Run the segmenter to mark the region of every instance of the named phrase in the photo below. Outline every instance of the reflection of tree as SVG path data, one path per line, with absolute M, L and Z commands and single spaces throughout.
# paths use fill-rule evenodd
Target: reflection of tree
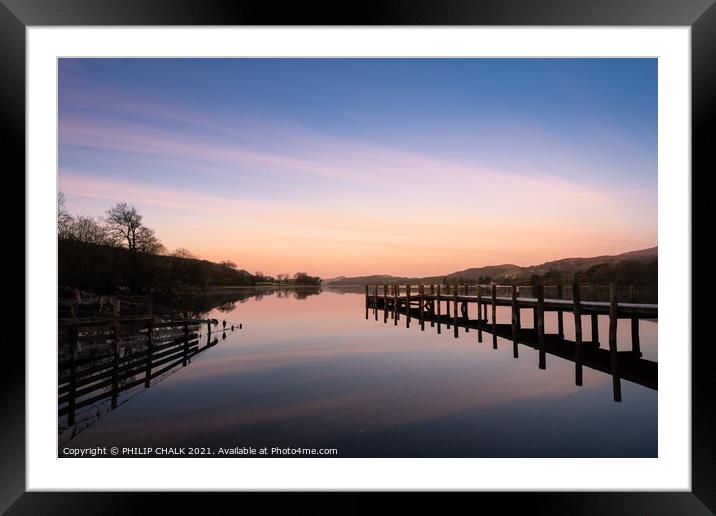
M 310 296 L 320 294 L 321 290 L 320 287 L 312 288 L 306 288 L 296 289 L 293 293 L 294 299 L 299 300 L 303 300 Z
M 224 289 L 211 291 L 204 293 L 178 294 L 171 296 L 156 295 L 151 298 L 154 313 L 169 318 L 182 318 L 186 311 L 190 318 L 205 319 L 212 310 L 216 310 L 222 313 L 228 313 L 236 309 L 237 304 L 251 300 L 255 302 L 260 301 L 266 296 L 277 296 L 283 299 L 290 299 L 303 300 L 310 296 L 319 294 L 322 287 L 281 287 L 274 286 L 270 287 L 248 288 L 232 290 Z
M 217 308 L 218 311 L 224 313 L 228 313 L 233 311 L 237 308 L 235 302 L 229 301 L 228 301 L 219 305 Z

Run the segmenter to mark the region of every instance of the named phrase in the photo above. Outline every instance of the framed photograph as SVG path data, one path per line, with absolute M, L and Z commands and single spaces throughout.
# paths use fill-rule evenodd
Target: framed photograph
M 330 12 L 269 12 L 248 3 L 241 6 L 143 4 L 88 6 L 81 1 L 24 3 L 7 1 L 0 7 L 5 149 L 25 172 L 9 191 L 25 190 L 25 234 L 14 224 L 10 236 L 26 242 L 24 256 L 9 254 L 8 269 L 25 271 L 25 348 L 12 347 L 7 358 L 2 508 L 14 514 L 92 510 L 133 512 L 146 501 L 125 492 L 150 491 L 502 491 L 500 504 L 528 504 L 531 511 L 576 513 L 598 506 L 608 512 L 709 514 L 716 507 L 708 351 L 692 342 L 692 284 L 692 222 L 709 216 L 692 216 L 692 169 L 712 163 L 706 130 L 713 114 L 715 8 L 708 2 L 665 3 L 657 9 L 640 1 L 606 3 L 597 10 L 585 2 L 514 6 L 454 3 L 438 13 L 429 2 L 381 8 L 352 20 Z

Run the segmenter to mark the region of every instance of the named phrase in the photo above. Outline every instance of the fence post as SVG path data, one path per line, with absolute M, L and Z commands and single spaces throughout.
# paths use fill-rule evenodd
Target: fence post
M 145 388 L 150 387 L 151 379 L 151 374 L 153 355 L 153 325 L 151 321 L 147 324 L 147 354 L 145 372 L 145 382 L 144 384 Z M 210 329 L 209 331 L 209 337 L 210 335 Z
M 188 314 L 184 312 L 184 321 L 183 325 L 184 331 L 184 347 L 183 366 L 185 367 L 188 362 L 189 339 L 188 318 Z
M 69 382 L 68 389 L 68 416 L 67 423 L 69 427 L 75 424 L 76 385 L 76 355 L 79 339 L 79 329 L 77 325 L 73 325 L 70 330 L 70 343 L 71 347 L 70 354 Z
M 115 324 L 115 334 L 113 344 L 113 358 L 112 375 L 111 398 L 111 408 L 113 409 L 117 407 L 118 399 L 118 378 L 119 358 L 118 335 L 118 325 Z

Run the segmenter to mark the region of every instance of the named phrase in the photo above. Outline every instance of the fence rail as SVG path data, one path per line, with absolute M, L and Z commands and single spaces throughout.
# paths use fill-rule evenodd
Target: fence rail
M 76 425 L 78 411 L 109 399 L 110 410 L 116 408 L 120 395 L 142 385 L 147 388 L 158 378 L 179 367 L 186 367 L 193 357 L 218 343 L 220 334 L 225 339 L 226 332 L 241 329 L 242 325 L 214 319 L 198 319 L 194 318 L 170 319 L 154 315 L 120 315 L 117 302 L 112 317 L 61 318 L 58 322 L 58 416 L 67 428 Z M 202 327 L 206 338 L 205 343 L 201 345 Z

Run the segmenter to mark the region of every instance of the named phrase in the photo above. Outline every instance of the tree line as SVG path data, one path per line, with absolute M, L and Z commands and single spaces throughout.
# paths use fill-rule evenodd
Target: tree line
M 597 264 L 582 270 L 574 271 L 551 269 L 542 273 L 527 272 L 520 274 L 501 275 L 495 278 L 488 276 L 481 276 L 477 278 L 453 277 L 443 277 L 442 285 L 489 285 L 495 283 L 506 285 L 542 285 L 549 286 L 578 284 L 600 284 L 604 285 L 612 282 L 622 285 L 658 285 L 658 258 L 652 258 L 647 260 L 639 259 L 624 260 Z
M 257 285 L 300 286 L 321 286 L 321 278 L 317 276 L 311 276 L 304 272 L 297 272 L 292 276 L 288 274 L 279 274 L 275 277 L 267 275 L 260 271 L 255 271 L 254 276 L 256 277 Z
M 91 290 L 112 291 L 118 290 L 164 292 L 182 292 L 190 290 L 205 290 L 214 286 L 255 286 L 265 284 L 300 286 L 320 286 L 321 279 L 300 271 L 292 276 L 281 274 L 276 279 L 259 272 L 253 275 L 244 270 L 238 269 L 234 261 L 227 259 L 217 263 L 203 260 L 187 249 L 180 247 L 169 252 L 152 229 L 145 224 L 143 216 L 135 207 L 123 202 L 115 203 L 99 218 L 70 214 L 66 207 L 64 193 L 58 192 L 59 284 Z
M 157 236 L 154 230 L 145 224 L 143 216 L 135 207 L 123 202 L 117 203 L 106 210 L 104 217 L 94 218 L 90 216 L 76 215 L 71 215 L 67 209 L 64 193 L 58 192 L 58 239 L 63 240 L 116 247 L 123 247 L 131 251 L 155 255 L 163 255 L 194 259 L 200 259 L 186 248 L 180 247 L 170 253 Z M 225 260 L 220 263 L 229 267 L 236 268 L 236 264 L 230 260 Z

